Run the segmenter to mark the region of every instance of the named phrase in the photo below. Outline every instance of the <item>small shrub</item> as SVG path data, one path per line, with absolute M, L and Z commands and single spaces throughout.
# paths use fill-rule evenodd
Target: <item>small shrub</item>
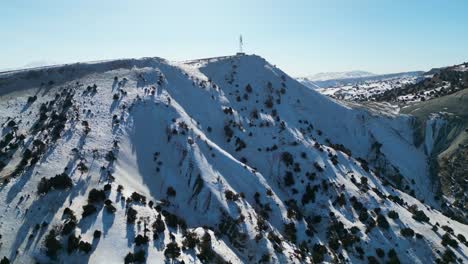
M 392 219 L 397 219 L 399 218 L 399 214 L 395 211 L 391 210 L 388 212 L 388 217 Z
M 293 155 L 291 153 L 287 152 L 283 152 L 281 155 L 281 160 L 286 164 L 284 165 L 289 166 L 293 165 L 294 161 Z
M 441 244 L 446 247 L 449 245 L 454 248 L 457 248 L 458 246 L 458 242 L 454 239 L 452 239 L 449 233 L 445 233 L 442 237 L 442 241 Z
M 80 240 L 79 238 L 72 234 L 68 237 L 67 248 L 67 253 L 70 254 L 78 249 L 78 247 Z
M 252 93 L 253 90 L 250 84 L 247 84 L 246 88 L 245 86 L 245 91 L 248 93 Z
M 239 197 L 240 196 L 236 194 L 230 190 L 225 190 L 225 196 L 228 201 L 237 201 Z
M 133 192 L 131 196 L 132 201 L 144 204 L 146 203 L 146 198 L 145 196 L 140 194 L 136 192 Z
M 65 173 L 63 173 L 55 176 L 49 179 L 47 179 L 43 177 L 40 181 L 37 188 L 39 194 L 45 194 L 49 192 L 51 190 L 63 190 L 71 188 L 73 185 L 71 178 Z
M 394 249 L 390 249 L 388 252 L 388 257 L 389 261 L 386 263 L 392 264 L 396 264 L 400 263 L 398 256 L 395 250 Z
M 387 229 L 389 228 L 389 224 L 386 218 L 381 214 L 380 213 L 377 217 L 377 223 L 380 228 Z
M 406 227 L 407 228 L 402 228 L 400 232 L 401 234 L 402 235 L 406 237 L 413 237 L 415 233 L 413 230 L 413 229 Z
M 163 220 L 161 218 L 159 214 L 158 216 L 153 224 L 152 223 L 153 231 L 156 233 L 161 233 L 165 231 L 165 225 Z
M 294 243 L 296 243 L 296 228 L 294 223 L 287 223 L 289 224 L 285 224 L 284 227 L 285 237 L 289 240 Z
M 56 237 L 57 235 L 54 229 L 51 229 L 45 239 L 45 243 L 46 253 L 48 257 L 55 258 L 57 254 L 57 253 L 62 247 L 59 240 Z
M 415 210 L 413 213 L 413 214 L 412 218 L 416 220 L 416 221 L 423 222 L 429 222 L 429 217 L 427 217 L 423 211 L 419 210 Z
M 286 176 L 285 174 L 284 180 L 285 186 L 289 187 L 290 186 L 294 185 L 295 181 L 294 180 L 293 173 L 290 171 L 286 171 Z
M 167 196 L 171 197 L 175 197 L 176 195 L 176 190 L 171 186 L 170 185 L 167 189 L 167 193 L 166 191 Z
M 89 192 L 88 197 L 88 203 L 97 203 L 102 202 L 106 199 L 106 195 L 104 190 L 101 190 L 93 189 Z
M 169 242 L 171 243 L 167 244 L 165 251 L 164 249 L 164 254 L 167 258 L 174 259 L 178 258 L 179 257 L 181 253 L 180 252 L 180 248 L 176 242 Z
M 196 248 L 195 247 L 196 245 L 200 243 L 199 239 L 196 233 L 194 232 L 190 232 L 190 231 L 185 234 L 185 237 L 182 243 L 183 247 L 190 249 Z
M 95 230 L 93 234 L 93 238 L 95 239 L 99 239 L 101 236 L 102 232 L 99 230 Z
M 127 223 L 132 224 L 134 224 L 137 217 L 137 211 L 131 207 L 129 207 L 127 213 Z
M 83 252 L 87 254 L 92 251 L 92 246 L 89 242 L 81 241 L 80 241 L 78 245 L 78 249 Z
M 134 241 L 136 245 L 136 246 L 140 246 L 141 245 L 146 244 L 150 241 L 149 240 L 147 236 L 137 235 L 137 238 L 136 236 Z
M 82 216 L 83 218 L 93 214 L 98 211 L 94 205 L 86 204 L 88 205 L 83 206 L 83 211 Z
M 383 249 L 379 248 L 377 248 L 376 251 L 377 256 L 380 258 L 384 258 L 385 256 L 385 251 Z
M 327 252 L 327 251 L 326 247 L 320 244 L 314 244 L 314 245 L 312 248 L 312 256 L 315 263 L 320 263 L 324 261 L 324 256 Z
M 115 213 L 116 212 L 116 208 L 113 206 L 111 201 L 110 200 L 106 200 L 105 207 L 106 211 L 111 214 Z M 110 202 L 107 202 L 108 201 Z

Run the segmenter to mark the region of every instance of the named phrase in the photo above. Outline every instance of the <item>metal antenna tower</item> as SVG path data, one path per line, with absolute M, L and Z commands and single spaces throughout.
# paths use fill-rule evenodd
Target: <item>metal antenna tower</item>
M 242 54 L 243 52 L 243 42 L 242 35 L 240 35 L 239 42 L 239 53 Z

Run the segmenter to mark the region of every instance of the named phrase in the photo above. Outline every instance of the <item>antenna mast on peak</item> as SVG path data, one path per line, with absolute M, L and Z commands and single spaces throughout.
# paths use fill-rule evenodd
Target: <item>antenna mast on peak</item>
M 239 52 L 242 53 L 243 53 L 243 42 L 242 35 L 240 35 L 239 42 Z
M 239 50 L 236 55 L 241 56 L 241 55 L 245 55 L 245 53 L 243 51 L 243 40 L 242 35 L 240 35 L 239 40 Z

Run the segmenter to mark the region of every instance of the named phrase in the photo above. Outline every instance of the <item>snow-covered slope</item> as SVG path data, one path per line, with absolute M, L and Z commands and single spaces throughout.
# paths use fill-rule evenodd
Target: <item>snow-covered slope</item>
M 149 263 L 160 263 L 171 258 L 186 262 L 277 263 L 345 262 L 355 262 L 430 263 L 439 258 L 467 261 L 466 226 L 442 215 L 431 189 L 424 147 L 415 147 L 413 140 L 413 117 L 374 113 L 361 109 L 342 105 L 304 86 L 258 56 L 235 56 L 185 62 L 171 62 L 158 58 L 85 63 L 0 74 L 0 122 L 2 129 L 0 174 L 3 184 L 0 188 L 0 255 L 19 263 L 41 262 L 80 263 L 112 263 L 135 262 L 144 258 Z

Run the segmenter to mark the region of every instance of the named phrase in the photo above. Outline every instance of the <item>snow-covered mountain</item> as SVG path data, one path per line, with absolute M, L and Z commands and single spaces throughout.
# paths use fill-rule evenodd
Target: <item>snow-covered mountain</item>
M 391 114 L 343 104 L 306 87 L 259 56 L 228 56 L 217 58 L 174 63 L 160 58 L 129 59 L 90 63 L 82 63 L 0 74 L 0 122 L 2 126 L 0 146 L 0 258 L 18 263 L 130 263 L 135 262 L 159 263 L 172 260 L 188 263 L 316 263 L 320 262 L 399 263 L 466 262 L 468 226 L 442 214 L 443 199 L 436 199 L 427 162 L 431 142 L 438 135 L 427 133 L 427 144 L 416 146 L 414 136 L 415 117 Z
M 375 74 L 369 72 L 363 71 L 350 71 L 346 72 L 323 72 L 308 76 L 295 78 L 304 85 L 308 87 L 313 89 L 320 88 L 324 88 L 336 86 L 341 80 L 345 80 L 357 78 L 362 78 L 366 77 L 375 76 Z
M 307 79 L 311 81 L 317 81 L 336 80 L 342 79 L 359 78 L 366 77 L 375 76 L 375 74 L 370 72 L 357 70 L 356 71 L 338 72 L 323 72 L 304 77 L 298 79 Z
M 337 99 L 353 101 L 366 101 L 376 96 L 379 96 L 388 91 L 402 88 L 403 86 L 416 83 L 423 79 L 423 72 L 415 71 L 417 72 L 408 72 L 368 76 L 362 77 L 345 78 L 324 80 L 320 81 L 313 81 L 308 79 L 300 78 L 297 80 L 309 88 L 316 89 L 321 93 Z

